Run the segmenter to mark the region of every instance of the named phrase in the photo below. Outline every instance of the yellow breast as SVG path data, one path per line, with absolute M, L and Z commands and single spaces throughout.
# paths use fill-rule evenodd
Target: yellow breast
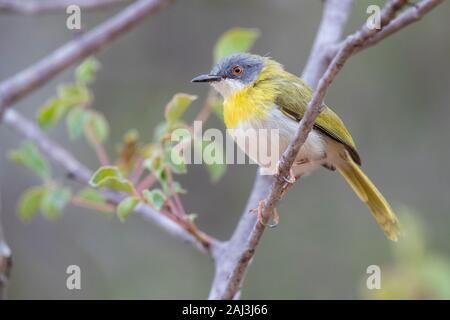
M 275 90 L 267 87 L 261 87 L 249 86 L 231 95 L 224 100 L 224 118 L 227 128 L 231 129 L 235 128 L 239 123 L 249 121 L 249 120 L 263 118 L 267 116 L 268 112 L 274 105 Z

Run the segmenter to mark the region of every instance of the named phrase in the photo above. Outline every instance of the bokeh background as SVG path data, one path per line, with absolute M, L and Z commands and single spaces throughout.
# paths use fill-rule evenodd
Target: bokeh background
M 326 101 L 343 118 L 354 137 L 363 160 L 363 167 L 403 218 L 408 235 L 398 244 L 390 243 L 379 229 L 367 210 L 337 173 L 320 170 L 304 180 L 288 194 L 279 206 L 282 221 L 277 228 L 266 232 L 248 273 L 242 293 L 243 298 L 329 299 L 382 298 L 450 298 L 450 159 L 448 122 L 450 118 L 449 100 L 450 43 L 448 39 L 450 4 L 444 3 L 423 19 L 378 45 L 351 58 L 330 89 Z M 16 202 L 26 188 L 39 182 L 32 173 L 8 162 L 7 151 L 18 146 L 22 138 L 0 125 L 0 183 L 3 206 L 2 218 L 7 239 L 15 255 L 9 297 L 18 299 L 140 298 L 206 298 L 213 275 L 213 265 L 210 259 L 136 216 L 123 223 L 91 211 L 68 207 L 60 220 L 50 222 L 39 216 L 29 223 L 21 222 L 15 212 Z M 221 1 L 192 0 L 178 2 L 145 22 L 97 55 L 102 67 L 94 86 L 95 100 L 94 107 L 105 113 L 111 124 L 111 137 L 106 147 L 113 153 L 117 142 L 129 128 L 137 128 L 142 137 L 150 139 L 154 128 L 163 118 L 164 104 L 177 92 L 185 92 L 205 97 L 208 88 L 190 83 L 192 77 L 209 69 L 212 62 L 212 49 L 216 40 L 225 30 L 236 26 L 257 28 L 262 32 L 252 51 L 259 54 L 269 54 L 299 75 L 308 56 L 321 16 L 322 4 L 317 0 L 276 0 Z M 211 184 L 205 167 L 192 165 L 188 174 L 179 178 L 188 193 L 183 199 L 188 210 L 199 214 L 198 223 L 201 228 L 221 239 L 227 239 L 236 225 L 252 185 L 256 167 L 249 165 L 229 166 L 226 176 L 219 183 Z M 65 13 L 39 16 L 0 14 L 0 78 L 5 79 L 40 59 L 73 37 L 73 33 L 65 28 Z M 14 106 L 29 117 L 35 117 L 37 108 L 53 95 L 57 84 L 72 79 L 74 69 L 70 69 Z M 74 144 L 67 137 L 63 124 L 49 132 L 53 138 L 65 145 L 81 160 L 94 169 L 99 166 L 94 154 L 82 139 Z M 346 33 L 359 27 L 367 19 L 366 6 L 384 2 L 357 0 Z M 121 9 L 117 7 L 101 11 L 82 13 L 82 23 L 88 30 Z M 367 266 L 380 265 L 382 272 L 382 289 L 375 292 L 365 289 Z M 66 266 L 78 264 L 82 272 L 82 290 L 66 290 Z M 186 118 L 192 117 L 202 107 L 200 98 L 192 107 Z M 214 118 L 208 125 L 223 128 L 221 122 Z M 53 170 L 64 181 L 63 173 L 53 166 Z

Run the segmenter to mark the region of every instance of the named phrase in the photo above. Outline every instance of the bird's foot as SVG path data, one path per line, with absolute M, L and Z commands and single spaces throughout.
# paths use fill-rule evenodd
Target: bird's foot
M 258 207 L 250 210 L 251 213 L 256 213 L 258 218 L 259 223 L 266 227 L 271 228 L 272 228 L 276 227 L 279 223 L 279 215 L 276 208 L 275 207 L 270 217 L 273 222 L 272 224 L 269 223 L 264 221 L 263 213 L 265 206 L 265 200 L 261 200 L 258 205 Z
M 287 176 L 281 174 L 280 163 L 279 161 L 276 166 L 276 176 L 278 177 L 282 176 L 280 177 L 288 184 L 294 184 L 297 180 L 292 168 L 290 168 L 289 173 L 289 175 Z

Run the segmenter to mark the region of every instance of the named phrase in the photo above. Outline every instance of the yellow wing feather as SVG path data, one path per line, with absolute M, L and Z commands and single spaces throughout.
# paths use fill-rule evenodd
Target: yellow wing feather
M 304 82 L 296 76 L 285 71 L 281 73 L 276 73 L 280 75 L 280 80 L 273 82 L 278 84 L 277 93 L 275 100 L 275 104 L 286 114 L 298 121 L 302 118 L 307 108 L 309 102 L 312 98 L 312 89 Z M 332 138 L 340 142 L 345 145 L 351 156 L 357 164 L 361 164 L 361 161 L 356 149 L 356 146 L 352 137 L 347 128 L 337 114 L 332 111 L 329 107 L 325 106 L 323 110 L 316 120 L 315 127 Z

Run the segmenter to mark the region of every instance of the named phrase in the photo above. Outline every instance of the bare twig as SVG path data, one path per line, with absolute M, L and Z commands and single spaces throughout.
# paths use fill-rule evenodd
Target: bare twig
M 352 10 L 353 0 L 327 0 L 324 4 L 322 19 L 311 51 L 307 62 L 302 74 L 302 77 L 304 81 L 314 88 L 330 63 L 333 57 L 330 53 L 330 49 L 341 39 L 343 31 Z
M 293 140 L 280 160 L 280 173 L 276 180 L 258 176 L 247 207 L 257 207 L 257 201 L 266 198 L 263 213 L 263 220 L 267 221 L 281 197 L 286 187 L 286 183 L 282 177 L 289 176 L 289 171 L 296 156 L 313 127 L 315 120 L 321 111 L 325 95 L 329 86 L 350 56 L 365 45 L 368 41 L 380 31 L 363 26 L 359 31 L 347 37 L 345 41 L 341 44 L 337 53 L 321 78 L 310 102 L 307 110 L 299 125 L 299 128 Z M 219 263 L 216 267 L 215 277 L 210 294 L 209 299 L 231 299 L 238 295 L 246 271 L 265 228 L 255 218 L 249 219 L 245 211 L 240 223 L 246 226 L 241 228 L 245 231 L 251 230 L 250 234 L 239 234 L 237 229 L 232 239 L 223 247 L 222 256 L 227 257 L 227 263 Z M 406 5 L 407 0 L 390 0 L 384 7 L 381 13 L 381 32 L 394 18 L 398 11 Z M 323 58 L 314 59 L 310 57 L 310 63 L 321 64 L 314 66 L 307 66 L 308 72 L 320 72 Z M 263 188 L 267 188 L 270 179 L 272 183 L 268 196 L 263 197 L 257 196 L 265 193 Z M 232 246 L 234 236 L 243 240 L 239 246 Z M 342 10 L 342 8 L 332 7 L 330 1 L 324 10 Z M 313 83 L 315 79 L 321 76 L 304 74 Z M 320 32 L 315 46 L 320 47 Z M 327 38 L 325 41 L 332 45 Z M 220 257 L 215 261 L 221 261 Z M 348 11 L 350 6 L 346 6 Z M 324 13 L 324 17 L 329 16 Z M 339 27 L 343 27 L 342 23 Z
M 169 4 L 172 0 L 141 0 L 132 4 L 116 15 L 94 29 L 69 42 L 35 64 L 0 84 L 0 121 L 6 108 L 10 107 L 14 103 L 32 91 L 41 86 L 69 66 L 83 59 L 97 51 L 127 31 L 140 22 L 149 15 L 155 13 Z
M 150 173 L 137 185 L 136 189 L 138 193 L 140 193 L 145 190 L 148 189 L 155 184 L 157 180 L 156 176 L 152 173 Z
M 80 198 L 81 197 L 74 197 L 71 199 L 71 203 L 76 206 L 93 210 L 100 212 L 106 212 L 104 213 L 112 212 L 115 210 L 115 206 L 111 204 L 107 203 L 100 203 Z
M 444 0 L 422 0 L 398 15 L 395 19 L 394 19 L 384 28 L 379 32 L 374 35 L 367 41 L 365 43 L 361 48 L 357 48 L 356 52 L 374 45 L 389 36 L 395 33 L 401 29 L 413 23 L 418 21 L 425 15 L 439 4 L 443 3 Z
M 104 9 L 104 8 L 129 2 L 129 0 L 0 0 L 0 12 L 14 13 L 30 15 L 57 12 L 65 12 L 66 8 L 71 5 L 76 5 L 85 10 Z
M 357 48 L 354 53 L 358 53 L 358 52 L 367 48 L 375 45 L 381 41 L 397 32 L 411 24 L 418 21 L 430 11 L 445 0 L 422 0 L 411 7 L 405 10 L 401 13 L 387 25 L 379 32 L 374 35 L 369 39 L 361 46 Z M 327 50 L 328 54 L 327 55 L 331 61 L 332 57 L 334 57 L 339 49 L 339 45 L 334 45 Z
M 102 142 L 96 141 L 94 144 L 94 149 L 98 159 L 101 165 L 104 166 L 110 165 L 110 162 L 108 154 Z
M 37 125 L 24 117 L 16 111 L 10 109 L 5 112 L 4 122 L 22 136 L 34 142 L 45 155 L 67 171 L 69 177 L 74 179 L 84 184 L 88 183 L 92 173 L 71 154 L 68 151 L 52 140 L 41 131 Z M 203 252 L 212 252 L 220 246 L 220 242 L 208 236 L 209 243 L 199 241 L 197 237 L 185 229 L 179 224 L 148 206 L 141 203 L 136 207 L 135 212 L 147 220 L 149 220 L 170 234 L 186 242 L 190 243 Z M 105 195 L 111 203 L 118 204 L 123 198 L 123 196 L 114 192 L 106 192 Z
M 309 133 L 312 129 L 316 119 L 322 110 L 323 102 L 327 91 L 333 80 L 356 49 L 363 46 L 365 42 L 382 29 L 394 18 L 396 14 L 407 2 L 407 0 L 390 0 L 383 8 L 381 14 L 381 29 L 371 29 L 364 25 L 360 30 L 349 36 L 346 39 L 341 45 L 339 50 L 324 74 L 321 78 L 309 104 L 307 110 L 299 124 L 299 128 L 295 137 L 281 158 L 280 163 L 280 177 L 277 184 L 279 191 L 280 195 L 284 185 L 282 176 L 289 176 L 289 171 L 295 158 L 306 139 Z M 277 202 L 278 195 L 274 194 L 271 198 Z M 269 200 L 267 204 L 270 207 L 272 201 Z
M 216 258 L 216 267 L 214 280 L 209 295 L 209 299 L 233 299 L 238 295 L 249 263 L 254 254 L 259 238 L 250 238 L 255 234 L 261 236 L 265 227 L 258 223 L 258 219 L 253 215 L 249 215 L 249 210 L 257 207 L 259 202 L 268 197 L 275 180 L 272 176 L 264 176 L 257 174 L 255 182 L 245 209 L 238 225 L 229 242 L 224 246 L 220 257 Z M 342 32 L 345 25 L 346 19 L 350 14 L 352 7 L 350 2 L 343 5 L 340 1 L 330 0 L 324 4 L 322 19 L 314 44 L 314 49 L 318 54 L 318 56 L 310 56 L 306 68 L 308 71 L 303 74 L 311 83 L 315 82 L 315 78 L 320 78 L 321 74 L 316 74 L 328 66 L 326 55 L 319 52 L 321 47 L 324 51 L 327 46 L 333 45 L 340 40 L 339 36 Z M 330 22 L 323 20 L 333 17 Z M 349 12 L 339 12 L 346 9 Z M 333 34 L 331 37 L 328 32 Z

